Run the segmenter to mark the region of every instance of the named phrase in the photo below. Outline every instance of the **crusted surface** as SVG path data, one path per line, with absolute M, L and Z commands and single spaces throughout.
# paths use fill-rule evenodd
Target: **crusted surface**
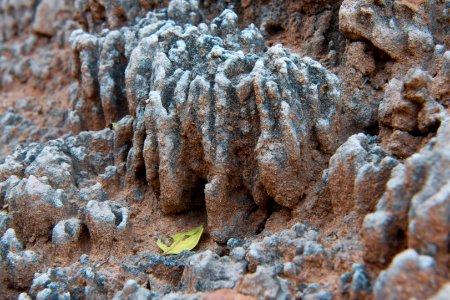
M 159 21 L 153 14 L 141 20 L 138 26 L 109 32 L 103 38 L 76 31 L 71 38 L 78 69 L 82 96 L 79 101 L 79 113 L 87 128 L 95 129 L 116 121 L 129 112 L 134 119 L 133 143 L 127 158 L 127 182 L 140 179 L 145 168 L 145 179 L 157 196 L 163 213 L 178 213 L 194 208 L 198 199 L 191 199 L 196 189 L 204 189 L 208 221 L 214 239 L 223 243 L 231 236 L 254 232 L 264 219 L 269 202 L 273 201 L 284 207 L 293 208 L 304 195 L 307 188 L 314 183 L 324 164 L 339 142 L 339 120 L 337 115 L 339 94 L 339 80 L 318 63 L 308 58 L 301 58 L 276 45 L 266 50 L 261 34 L 253 25 L 241 31 L 237 28 L 237 15 L 227 9 L 208 25 L 178 27 L 171 21 Z M 91 65 L 100 58 L 98 69 Z
M 446 299 L 449 277 L 450 138 L 449 97 L 448 4 L 444 1 L 356 1 L 197 1 L 193 0 L 145 1 L 135 0 L 103 1 L 0 1 L 0 299 L 111 299 L 400 299 L 419 298 Z M 172 256 L 160 256 L 154 240 L 200 225 L 205 224 L 205 233 L 195 251 Z

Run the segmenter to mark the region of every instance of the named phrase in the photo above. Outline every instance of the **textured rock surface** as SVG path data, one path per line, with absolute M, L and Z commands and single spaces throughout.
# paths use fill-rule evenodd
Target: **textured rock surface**
M 435 261 L 430 256 L 419 255 L 413 250 L 406 250 L 395 257 L 390 267 L 386 271 L 381 272 L 375 284 L 375 288 L 374 299 L 401 298 L 407 299 L 411 297 L 424 298 L 430 297 L 436 289 L 438 282 L 436 274 Z
M 107 129 L 101 132 L 89 133 L 83 133 L 76 137 L 54 140 L 45 145 L 33 144 L 24 148 L 18 148 L 13 155 L 6 158 L 4 164 L 0 165 L 0 177 L 5 179 L 3 202 L 8 208 L 8 214 L 11 219 L 11 225 L 21 236 L 26 241 L 31 241 L 41 237 L 51 236 L 53 231 L 54 243 L 59 244 L 60 240 L 65 238 L 58 231 L 59 226 L 64 226 L 66 234 L 67 226 L 62 223 L 53 228 L 57 222 L 68 217 L 85 216 L 84 207 L 87 207 L 87 216 L 91 212 L 89 203 L 97 202 L 93 200 L 86 205 L 86 193 L 91 200 L 97 185 L 91 182 L 91 174 L 77 168 L 84 165 L 84 169 L 91 169 L 97 174 L 107 173 L 106 167 L 113 164 L 114 160 L 112 152 L 113 133 Z M 95 229 L 90 228 L 91 234 L 99 235 Z M 122 221 L 126 223 L 126 218 L 121 215 Z M 108 177 L 112 175 L 105 174 L 99 176 Z M 123 208 L 117 210 L 122 212 Z
M 422 150 L 405 160 L 404 164 L 399 165 L 393 169 L 391 177 L 387 183 L 385 192 L 378 202 L 376 212 L 367 215 L 364 220 L 363 233 L 365 237 L 366 259 L 383 263 L 391 259 L 398 249 L 407 245 L 421 253 L 433 256 L 443 262 L 442 266 L 445 270 L 449 260 L 447 248 L 449 223 L 444 211 L 448 209 L 449 201 L 448 195 L 449 161 L 448 143 L 449 137 L 449 121 L 444 121 L 435 137 Z
M 403 60 L 405 53 L 413 59 L 423 59 L 428 55 L 432 55 L 435 44 L 448 44 L 448 37 L 445 33 L 445 23 L 448 16 L 441 13 L 447 8 L 444 1 L 416 1 L 412 0 L 400 1 L 382 1 L 370 0 L 366 1 L 348 0 L 344 0 L 340 8 L 339 17 L 340 28 L 343 33 L 353 39 L 363 39 L 370 40 L 374 46 L 382 50 L 395 60 Z
M 33 21 L 35 1 L 33 0 L 23 0 L 19 1 L 2 1 L 0 4 L 0 14 L 2 18 L 2 21 L 0 25 L 0 40 L 4 41 L 16 35 L 22 31 Z
M 39 266 L 41 262 L 41 258 L 33 251 L 25 250 L 21 242 L 17 238 L 14 229 L 10 228 L 3 235 L 0 240 L 0 255 L 2 270 L 0 277 L 2 281 L 10 282 L 12 285 L 23 288 L 25 287 L 29 287 L 32 279 L 35 272 L 39 270 Z
M 331 158 L 328 173 L 329 187 L 334 214 L 347 214 L 354 211 L 364 214 L 373 210 L 376 204 L 376 200 L 381 196 L 392 169 L 398 163 L 395 159 L 386 154 L 383 148 L 376 144 L 376 139 L 360 133 L 349 138 L 336 152 Z
M 449 272 L 450 151 L 448 1 L 415 0 L 269 1 L 122 0 L 0 1 L 0 299 L 447 299 Z M 203 224 L 206 231 L 194 251 L 162 257 L 154 241 Z
M 196 203 L 192 203 L 196 190 L 204 190 L 209 227 L 215 240 L 224 242 L 231 236 L 254 232 L 264 219 L 270 200 L 282 206 L 292 208 L 297 204 L 309 185 L 317 180 L 316 175 L 339 142 L 339 120 L 336 114 L 339 96 L 339 80 L 318 63 L 308 58 L 300 58 L 279 46 L 270 47 L 266 52 L 261 34 L 253 25 L 240 32 L 236 14 L 228 10 L 212 21 L 210 26 L 205 25 L 178 27 L 171 21 L 157 21 L 155 14 L 142 19 L 137 26 L 107 33 L 104 38 L 77 31 L 73 33 L 71 40 L 83 95 L 76 107 L 88 129 L 98 129 L 130 113 L 134 119 L 133 146 L 127 157 L 127 175 L 131 181 L 137 179 L 145 169 L 146 180 L 158 198 L 162 211 L 166 213 L 178 213 L 195 207 Z M 182 12 L 191 16 L 195 13 L 190 9 Z

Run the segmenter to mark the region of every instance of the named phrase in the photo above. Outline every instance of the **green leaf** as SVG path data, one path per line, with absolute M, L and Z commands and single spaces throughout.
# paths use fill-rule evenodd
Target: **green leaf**
M 178 233 L 172 236 L 171 237 L 173 241 L 171 245 L 167 245 L 159 238 L 156 243 L 157 243 L 158 247 L 162 250 L 164 255 L 173 254 L 178 254 L 185 250 L 191 250 L 196 247 L 198 243 L 203 232 L 203 225 L 199 225 L 199 226 L 187 232 Z
M 164 252 L 165 252 L 170 248 L 164 244 L 159 238 L 156 242 L 159 248 Z

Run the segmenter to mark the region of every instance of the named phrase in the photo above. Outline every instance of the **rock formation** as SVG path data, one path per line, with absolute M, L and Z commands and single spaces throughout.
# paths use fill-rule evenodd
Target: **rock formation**
M 98 129 L 117 121 L 129 113 L 134 121 L 132 143 L 126 165 L 128 182 L 139 179 L 145 169 L 145 179 L 158 198 L 163 213 L 179 213 L 196 207 L 195 190 L 204 190 L 209 227 L 215 240 L 225 242 L 230 237 L 255 231 L 266 217 L 268 205 L 273 201 L 282 206 L 292 208 L 300 201 L 309 185 L 313 183 L 328 157 L 335 150 L 340 139 L 338 115 L 339 80 L 318 63 L 308 58 L 301 58 L 276 45 L 266 50 L 261 33 L 253 26 L 240 31 L 236 14 L 227 9 L 208 26 L 206 24 L 178 26 L 172 21 L 160 21 L 151 13 L 137 25 L 106 33 L 101 38 L 75 30 L 71 38 L 81 91 L 79 102 L 75 105 L 87 129 Z M 178 10 L 176 16 L 187 22 L 197 9 L 189 7 L 184 11 Z
M 0 299 L 410 299 L 445 299 L 449 284 L 450 130 L 448 7 L 446 0 L 242 1 L 41 0 L 0 1 Z M 155 240 L 200 225 L 205 224 L 205 233 L 196 249 L 171 256 L 159 255 Z

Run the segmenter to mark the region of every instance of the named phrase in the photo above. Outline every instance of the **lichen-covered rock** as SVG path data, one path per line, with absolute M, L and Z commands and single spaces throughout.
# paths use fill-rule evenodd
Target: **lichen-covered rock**
M 83 127 L 95 130 L 99 130 L 106 127 L 102 108 L 98 100 L 100 93 L 98 80 L 95 75 L 98 71 L 98 66 L 97 64 L 99 53 L 97 53 L 97 43 L 96 39 L 86 33 L 82 34 L 77 31 L 74 31 L 71 36 L 71 48 L 79 54 L 74 57 L 73 75 L 78 79 L 81 91 L 80 100 L 76 101 L 75 108 L 78 114 L 80 114 Z
M 125 82 L 125 71 L 127 59 L 125 56 L 125 36 L 119 31 L 112 31 L 107 34 L 103 43 L 100 58 L 100 64 L 98 69 L 98 73 L 100 93 L 101 103 L 106 124 L 110 124 L 121 119 L 123 116 L 128 115 L 128 106 L 126 101 Z
M 5 198 L 9 191 L 16 185 L 20 182 L 20 180 L 17 176 L 13 175 L 6 177 L 7 175 L 5 174 L 6 179 L 5 180 L 0 182 L 0 204 L 3 208 L 3 205 L 5 205 Z
M 359 299 L 446 296 L 449 270 L 448 237 L 449 186 L 448 131 L 449 92 L 448 5 L 444 0 L 322 0 L 318 1 L 246 0 L 68 0 L 62 1 L 0 0 L 0 277 L 0 297 L 26 299 L 213 299 L 221 298 L 322 299 Z M 208 223 L 196 250 L 172 256 L 159 256 L 155 238 Z
M 57 189 L 66 189 L 73 183 L 74 169 L 71 157 L 63 152 L 61 150 L 62 142 L 53 142 L 49 145 L 44 146 L 30 164 L 24 171 L 24 175 L 29 177 L 33 176 L 39 178 L 46 177 L 51 186 Z
M 181 281 L 185 269 L 188 264 L 188 259 L 193 253 L 186 251 L 174 256 L 163 256 L 145 251 L 138 255 L 130 257 L 123 261 L 122 268 L 127 276 L 134 276 L 138 278 L 145 274 L 144 281 L 147 281 L 153 291 L 165 294 L 176 291 L 178 288 L 182 288 Z M 195 275 L 205 277 L 200 273 Z
M 201 16 L 199 9 L 199 4 L 197 0 L 187 0 L 189 1 L 181 0 L 172 0 L 169 4 L 167 12 L 169 19 L 176 20 L 180 24 L 187 24 L 185 23 L 195 24 L 195 25 L 199 23 Z
M 258 266 L 266 266 L 281 265 L 289 260 L 296 265 L 286 266 L 286 269 L 293 268 L 289 273 L 297 268 L 319 268 L 326 267 L 327 263 L 326 254 L 323 246 L 318 240 L 318 235 L 317 231 L 302 224 L 296 224 L 290 229 L 284 230 L 278 233 L 265 237 L 260 241 L 255 241 L 249 245 L 246 259 L 249 263 L 248 267 L 250 271 L 255 271 Z
M 47 113 L 51 116 L 46 120 L 44 124 L 39 124 L 37 121 L 45 108 L 43 104 L 34 103 L 39 100 L 33 97 L 26 97 L 17 100 L 12 107 L 8 108 L 6 112 L 0 116 L 0 159 L 1 161 L 17 147 L 22 144 L 29 144 L 33 142 L 46 142 L 52 139 L 55 139 L 71 131 L 67 129 L 73 125 L 76 126 L 76 121 L 69 118 L 67 111 L 61 109 L 53 108 L 48 109 Z M 55 102 L 49 101 L 50 106 Z
M 437 260 L 444 266 L 449 266 L 450 258 L 448 251 L 448 247 L 450 227 L 450 221 L 448 217 L 448 212 L 450 205 L 450 185 L 448 182 L 435 194 L 425 200 L 419 196 L 414 197 L 410 211 L 410 221 L 408 229 L 408 243 L 409 247 L 420 250 L 424 254 L 432 255 Z
M 448 272 L 450 257 L 448 249 L 450 226 L 450 221 L 448 213 L 450 208 L 450 154 L 448 141 L 450 140 L 450 122 L 447 118 L 441 126 L 435 138 L 431 140 L 429 144 L 420 151 L 412 156 L 407 162 L 406 167 L 416 176 L 421 179 L 416 182 L 415 193 L 411 200 L 409 213 L 408 238 L 408 245 L 410 248 L 417 249 L 420 253 L 432 256 L 438 261 L 444 272 Z
M 42 258 L 37 255 L 34 251 L 26 250 L 15 252 L 9 252 L 6 257 L 6 258 L 3 262 L 3 267 L 6 271 L 7 280 L 11 281 L 12 285 L 18 288 L 24 288 L 29 286 L 33 277 L 34 272 L 38 271 L 41 267 L 42 262 Z
M 45 268 L 45 271 L 36 272 L 28 293 L 35 299 L 47 299 L 51 298 L 60 299 L 97 299 L 105 297 L 111 298 L 118 289 L 123 284 L 115 280 L 114 275 L 110 271 L 106 272 L 99 271 L 89 260 L 88 255 L 82 255 L 79 261 L 64 267 L 50 268 Z
M 11 219 L 5 211 L 0 211 L 0 235 L 3 235 L 9 227 Z
M 351 293 L 351 298 L 356 299 L 361 299 L 370 298 L 373 288 L 371 279 L 364 265 L 362 264 L 354 264 L 352 267 L 352 279 L 350 287 Z
M 50 185 L 46 177 L 39 179 L 33 175 L 28 176 L 30 177 L 24 179 L 10 190 L 6 198 L 16 231 L 20 232 L 21 236 L 27 240 L 32 238 L 46 236 L 50 233 L 54 223 L 65 213 L 63 209 L 67 201 L 62 190 L 56 190 Z
M 2 259 L 6 258 L 9 251 L 18 251 L 23 249 L 23 245 L 22 244 L 17 238 L 14 229 L 10 228 L 2 235 L 2 236 L 0 240 L 0 252 Z
M 152 291 L 163 295 L 169 299 L 183 293 L 187 295 L 215 290 L 233 289 L 241 295 L 249 295 L 255 297 L 264 297 L 263 295 L 284 297 L 307 296 L 314 300 L 313 294 L 321 295 L 326 299 L 330 299 L 331 293 L 320 285 L 311 283 L 309 288 L 302 288 L 302 292 L 298 293 L 298 285 L 302 282 L 310 282 L 310 278 L 302 275 L 302 270 L 313 270 L 324 273 L 323 268 L 331 267 L 328 261 L 332 254 L 325 249 L 319 242 L 319 233 L 302 224 L 297 224 L 290 229 L 266 237 L 262 239 L 245 242 L 243 246 L 233 247 L 229 255 L 221 257 L 209 250 L 200 252 L 196 254 L 185 252 L 175 256 L 162 256 L 146 253 L 127 258 L 123 264 L 122 269 L 134 276 L 141 286 L 150 286 Z M 371 281 L 364 267 L 360 265 L 354 267 L 354 293 L 360 295 L 370 292 Z M 144 270 L 148 275 L 142 277 Z M 208 300 L 209 294 L 204 294 Z
M 372 284 L 370 280 L 364 265 L 362 264 L 353 264 L 351 272 L 347 272 L 342 275 L 339 280 L 340 288 L 341 295 L 345 298 L 359 299 L 363 299 L 367 297 L 371 294 L 372 288 Z

